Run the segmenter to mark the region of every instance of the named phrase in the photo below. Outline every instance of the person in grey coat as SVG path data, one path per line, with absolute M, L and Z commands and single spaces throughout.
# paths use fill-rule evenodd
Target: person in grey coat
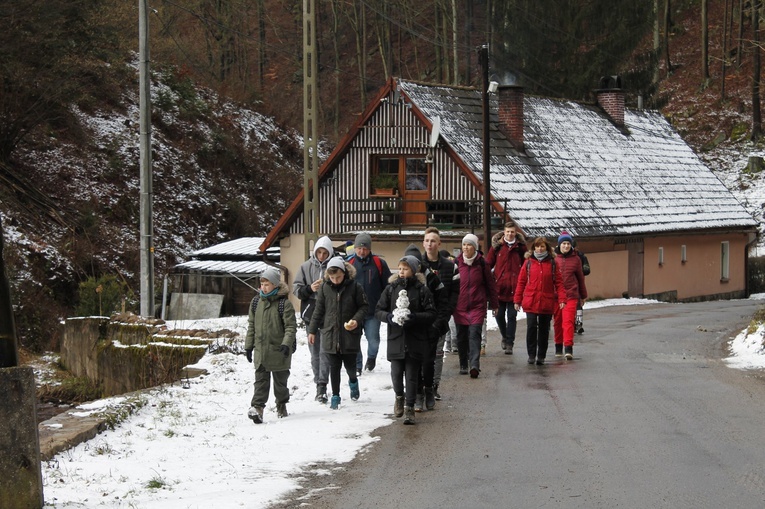
M 323 236 L 315 242 L 312 255 L 301 266 L 295 278 L 293 285 L 293 294 L 301 300 L 301 318 L 306 325 L 310 322 L 316 306 L 316 295 L 324 279 L 326 266 L 334 250 L 331 240 L 328 236 Z M 311 365 L 316 386 L 316 395 L 315 400 L 323 404 L 327 403 L 326 389 L 329 375 L 329 362 L 326 355 L 322 354 L 321 343 L 321 331 L 317 330 L 314 342 L 308 345 L 311 356 Z
M 340 383 L 341 367 L 344 366 L 348 375 L 351 399 L 355 401 L 359 399 L 360 393 L 356 367 L 356 357 L 361 348 L 362 324 L 367 314 L 368 304 L 364 288 L 355 281 L 356 269 L 340 257 L 335 257 L 328 262 L 323 284 L 319 287 L 316 297 L 316 308 L 307 329 L 309 344 L 314 343 L 321 327 L 322 333 L 322 353 L 328 358 L 332 395 L 330 407 L 338 410 L 340 403 Z
M 254 392 L 248 413 L 248 417 L 258 424 L 263 422 L 263 412 L 270 392 L 271 376 L 273 378 L 277 415 L 280 418 L 288 416 L 286 404 L 289 400 L 288 380 L 290 373 L 292 351 L 295 344 L 297 324 L 294 309 L 288 298 L 289 291 L 286 285 L 282 283 L 279 270 L 269 266 L 260 277 L 260 291 L 251 302 L 245 345 L 246 359 L 254 364 L 255 370 Z

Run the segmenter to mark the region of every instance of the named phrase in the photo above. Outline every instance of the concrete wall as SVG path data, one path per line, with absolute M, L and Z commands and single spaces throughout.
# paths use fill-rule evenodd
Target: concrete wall
M 33 369 L 28 367 L 0 368 L 0 450 L 0 509 L 40 509 L 43 505 L 43 495 L 39 444 L 37 432 L 36 411 L 36 389 Z
M 171 343 L 172 339 L 165 336 L 158 338 L 153 338 L 154 328 L 143 324 L 125 324 L 110 322 L 107 317 L 67 319 L 61 347 L 61 363 L 77 377 L 86 377 L 101 387 L 102 396 L 121 394 L 178 380 L 184 366 L 198 362 L 206 351 L 206 344 L 191 344 L 179 345 Z

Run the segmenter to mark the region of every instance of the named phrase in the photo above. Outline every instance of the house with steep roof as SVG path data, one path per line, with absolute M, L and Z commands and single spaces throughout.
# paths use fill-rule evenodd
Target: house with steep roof
M 561 230 L 568 230 L 591 261 L 592 273 L 586 280 L 591 298 L 638 296 L 674 301 L 738 297 L 747 295 L 747 256 L 757 234 L 757 223 L 659 112 L 625 108 L 625 95 L 616 82 L 606 78 L 596 92 L 594 104 L 526 95 L 522 87 L 502 85 L 489 101 L 489 156 L 490 218 L 484 218 L 482 91 L 473 88 L 433 85 L 392 78 L 385 84 L 319 170 L 318 203 L 320 231 L 336 242 L 352 240 L 359 231 L 371 233 L 374 253 L 384 255 L 394 267 L 410 242 L 420 245 L 425 227 L 436 226 L 441 230 L 443 247 L 458 251 L 462 237 L 469 232 L 481 234 L 488 219 L 496 232 L 506 220 L 514 219 L 529 240 L 541 235 L 555 243 Z M 305 258 L 302 190 L 266 238 L 263 247 L 281 246 L 281 264 L 296 268 Z M 392 191 L 379 189 L 383 180 Z

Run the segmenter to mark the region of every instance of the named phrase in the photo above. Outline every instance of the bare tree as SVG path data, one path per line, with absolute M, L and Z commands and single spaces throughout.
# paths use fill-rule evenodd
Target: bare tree
M 727 54 L 728 26 L 728 0 L 725 0 L 723 29 L 722 44 L 721 73 L 721 99 L 725 100 L 725 90 L 726 68 L 728 56 Z
M 671 74 L 672 68 L 670 57 L 669 44 L 671 25 L 671 0 L 665 0 L 664 19 L 664 44 L 665 64 L 667 75 L 668 76 Z
M 701 60 L 702 88 L 707 88 L 710 79 L 708 57 L 708 47 L 709 43 L 708 38 L 708 0 L 701 0 Z
M 752 29 L 753 33 L 752 48 L 753 57 L 752 84 L 752 126 L 751 139 L 756 142 L 760 139 L 762 132 L 761 120 L 760 97 L 761 64 L 760 59 L 759 17 L 759 13 L 761 5 L 761 0 L 753 0 L 752 9 Z

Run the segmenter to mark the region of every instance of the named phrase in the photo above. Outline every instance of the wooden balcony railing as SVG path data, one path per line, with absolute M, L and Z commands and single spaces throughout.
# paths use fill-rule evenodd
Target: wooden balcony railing
M 389 230 L 400 231 L 418 229 L 434 226 L 442 230 L 462 230 L 474 233 L 484 228 L 483 200 L 406 200 L 398 196 L 368 198 L 366 199 L 340 199 L 340 231 L 371 230 Z M 491 209 L 492 230 L 501 229 L 508 216 L 504 213 L 497 212 L 495 208 L 496 203 L 502 206 L 502 210 L 506 210 L 507 202 L 494 200 Z

